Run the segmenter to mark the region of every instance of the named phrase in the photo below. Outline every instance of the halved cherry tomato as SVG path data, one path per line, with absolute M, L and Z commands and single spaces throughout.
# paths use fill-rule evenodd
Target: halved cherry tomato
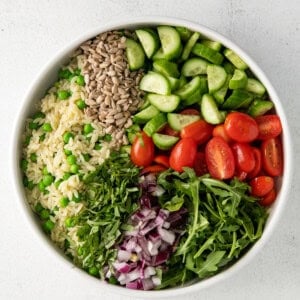
M 233 112 L 228 114 L 225 120 L 224 125 L 225 130 L 228 136 L 232 139 L 239 142 L 250 142 L 254 141 L 257 137 L 259 132 L 258 130 L 258 126 L 255 120 L 247 114 L 239 112 Z
M 180 132 L 173 129 L 168 125 L 170 124 L 167 124 L 162 131 L 162 133 L 168 135 L 178 137 L 180 136 Z
M 197 152 L 193 168 L 194 168 L 195 171 L 197 176 L 201 176 L 208 173 L 208 169 L 207 166 L 204 152 Z
M 191 108 L 187 108 L 180 112 L 180 114 L 191 115 L 198 115 L 200 114 L 198 110 L 196 109 Z
M 212 134 L 214 137 L 218 136 L 223 138 L 227 143 L 230 143 L 232 141 L 228 135 L 227 134 L 224 127 L 224 124 L 220 124 L 216 126 L 215 126 L 213 130 Z
M 181 172 L 183 171 L 183 167 L 193 167 L 196 155 L 197 149 L 197 145 L 195 141 L 193 139 L 189 138 L 183 138 L 174 146 L 171 152 L 170 157 L 169 164 L 170 162 L 170 167 L 176 171 Z
M 235 165 L 233 153 L 229 145 L 225 142 L 223 138 L 219 137 L 213 137 L 207 144 L 205 149 L 205 153 L 206 161 L 209 172 L 211 176 L 217 179 L 227 179 L 233 177 L 235 169 Z
M 155 155 L 154 162 L 155 162 L 160 165 L 165 166 L 163 167 L 169 168 L 170 164 L 169 166 L 169 157 L 166 155 L 157 155 L 156 157 Z
M 268 206 L 272 204 L 275 200 L 277 195 L 276 196 L 276 191 L 274 187 L 270 192 L 263 197 L 262 198 L 259 202 L 260 205 L 264 206 Z
M 282 127 L 280 119 L 277 115 L 273 114 L 274 115 L 266 115 L 260 116 L 256 118 L 255 119 L 258 125 L 259 132 L 258 139 L 265 140 L 265 139 L 274 138 L 281 134 L 282 130 Z
M 146 133 L 142 132 L 138 133 L 132 145 L 130 154 L 132 162 L 136 165 L 145 167 L 150 165 L 152 162 L 154 158 L 154 144 L 152 140 Z
M 274 180 L 272 177 L 268 176 L 258 176 L 251 180 L 249 183 L 251 187 L 251 193 L 253 196 L 262 197 L 268 194 L 274 187 Z
M 143 169 L 140 173 L 141 175 L 149 173 L 153 173 L 155 174 L 165 171 L 167 168 L 161 165 L 155 164 L 156 165 L 151 165 L 144 168 Z
M 261 153 L 259 149 L 255 147 L 252 147 L 255 161 L 255 166 L 251 172 L 249 172 L 247 178 L 251 179 L 257 176 L 261 170 L 261 164 L 262 166 L 261 157 Z
M 230 147 L 232 148 L 235 159 L 236 165 L 240 170 L 246 172 L 246 173 L 250 172 L 254 169 L 255 165 L 255 160 L 254 153 L 251 146 L 246 143 L 242 143 L 236 142 Z
M 201 144 L 207 142 L 211 136 L 212 135 L 213 127 L 212 125 L 203 120 L 199 120 L 197 121 L 192 123 L 186 126 L 182 129 L 180 134 L 182 139 L 183 138 L 190 138 L 194 139 L 197 144 Z
M 278 176 L 282 175 L 283 171 L 283 160 L 282 145 L 280 139 L 278 137 L 269 139 L 263 141 L 261 145 L 262 161 L 262 165 L 264 170 L 268 175 L 273 176 Z

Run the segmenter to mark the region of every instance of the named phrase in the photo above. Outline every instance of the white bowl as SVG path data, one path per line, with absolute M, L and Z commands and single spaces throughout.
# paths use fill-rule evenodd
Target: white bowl
M 18 114 L 14 128 L 11 153 L 12 169 L 12 179 L 18 200 L 19 205 L 27 222 L 34 232 L 36 236 L 55 257 L 55 259 L 59 259 L 66 267 L 66 272 L 79 272 L 82 278 L 82 285 L 88 289 L 90 285 L 98 286 L 99 290 L 106 289 L 116 293 L 134 297 L 154 298 L 159 297 L 171 297 L 198 291 L 214 284 L 232 275 L 246 265 L 252 259 L 257 255 L 276 228 L 277 223 L 287 201 L 287 197 L 291 182 L 292 174 L 292 150 L 290 134 L 286 117 L 281 103 L 273 87 L 263 72 L 251 58 L 241 49 L 227 38 L 212 30 L 204 26 L 181 19 L 152 16 L 133 18 L 123 20 L 100 26 L 81 36 L 71 43 L 54 57 L 48 63 L 32 84 L 25 96 Z M 143 26 L 154 26 L 159 24 L 182 26 L 201 33 L 209 38 L 220 42 L 237 53 L 248 65 L 254 73 L 265 86 L 271 98 L 275 105 L 276 111 L 281 120 L 283 129 L 284 173 L 280 181 L 277 183 L 279 192 L 276 200 L 270 209 L 270 214 L 268 219 L 262 236 L 247 253 L 229 268 L 210 278 L 182 287 L 158 291 L 138 291 L 108 284 L 93 277 L 73 265 L 42 231 L 36 217 L 30 208 L 26 200 L 22 180 L 22 174 L 19 167 L 19 163 L 21 155 L 21 136 L 23 132 L 26 118 L 34 112 L 35 105 L 43 96 L 46 90 L 55 82 L 59 68 L 68 61 L 69 55 L 83 42 L 103 32 L 114 29 L 131 28 Z

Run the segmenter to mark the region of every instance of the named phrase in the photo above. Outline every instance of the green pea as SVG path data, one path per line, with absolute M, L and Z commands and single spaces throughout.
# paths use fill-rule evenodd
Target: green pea
M 36 213 L 40 214 L 44 208 L 39 201 L 35 206 L 35 209 Z
M 99 269 L 95 266 L 93 266 L 88 269 L 88 273 L 93 276 L 99 276 Z
M 70 178 L 71 176 L 71 174 L 69 173 L 65 173 L 62 178 L 64 180 L 66 180 Z
M 28 134 L 25 138 L 24 144 L 27 146 L 29 145 L 31 138 L 30 134 L 29 136 Z
M 50 123 L 44 123 L 42 126 L 43 131 L 47 132 L 51 132 L 52 131 L 52 127 Z
M 72 165 L 76 163 L 76 159 L 77 160 L 75 155 L 70 155 L 67 157 L 67 161 L 69 165 Z
M 75 102 L 77 106 L 80 110 L 82 110 L 87 107 L 86 106 L 85 102 L 81 99 L 80 99 Z
M 33 119 L 37 119 L 40 118 L 42 118 L 40 119 L 45 118 L 45 114 L 39 111 L 40 112 L 38 112 L 33 115 Z
M 76 164 L 72 164 L 70 167 L 70 172 L 74 174 L 78 173 L 79 169 L 79 166 Z
M 104 141 L 109 142 L 112 140 L 112 136 L 109 134 L 105 134 L 103 138 Z
M 60 79 L 69 79 L 73 76 L 72 72 L 68 69 L 63 69 L 59 70 L 59 71 L 58 75 Z
M 110 276 L 109 280 L 107 281 L 111 284 L 115 284 L 114 285 L 118 284 L 118 281 L 114 276 Z
M 78 75 L 80 76 L 77 76 L 76 81 L 77 84 L 81 86 L 84 86 L 85 85 L 85 81 L 83 76 L 82 75 Z
M 91 124 L 85 124 L 83 129 L 83 133 L 86 135 L 92 132 L 93 132 L 94 129 Z
M 29 127 L 29 129 L 34 130 L 38 129 L 40 126 L 38 123 L 32 121 L 28 123 L 30 124 L 28 125 Z
M 43 209 L 40 213 L 40 215 L 41 219 L 45 220 L 49 219 L 50 215 L 50 213 L 48 209 Z
M 83 156 L 83 157 L 86 162 L 87 162 L 91 159 L 91 155 L 87 153 L 81 155 Z
M 43 229 L 48 233 L 50 233 L 54 227 L 55 225 L 51 220 L 47 220 L 47 221 L 43 223 Z
M 60 200 L 60 206 L 62 207 L 66 207 L 69 203 L 69 199 L 66 197 L 62 197 Z
M 42 169 L 42 174 L 45 175 L 49 174 L 49 172 L 46 166 Z
M 46 135 L 44 132 L 39 138 L 40 143 L 41 142 L 45 140 Z
M 76 68 L 74 71 L 75 76 L 76 75 L 80 75 L 81 73 L 81 69 L 80 68 Z
M 57 92 L 57 95 L 60 100 L 64 100 L 68 99 L 71 95 L 71 92 L 67 90 L 61 90 Z
M 28 181 L 28 189 L 30 190 L 34 190 L 32 189 L 36 186 L 35 185 L 33 181 Z
M 68 149 L 64 149 L 64 153 L 68 156 L 72 154 L 72 151 Z
M 30 156 L 30 159 L 31 161 L 36 163 L 37 161 L 37 157 L 36 153 L 32 153 Z
M 102 148 L 102 147 L 101 143 L 96 143 L 94 147 L 95 150 L 101 150 Z
M 81 201 L 81 196 L 79 193 L 77 197 L 74 195 L 73 194 L 72 201 L 76 203 L 82 202 Z
M 25 172 L 27 170 L 28 166 L 28 161 L 26 159 L 22 159 L 20 165 L 20 166 L 23 172 L 24 171 Z
M 76 224 L 76 222 L 74 218 L 70 217 L 69 217 L 65 219 L 65 225 L 67 228 L 74 227 Z
M 63 135 L 63 140 L 65 144 L 69 143 L 70 139 L 75 137 L 74 136 L 71 132 L 65 132 Z
M 63 179 L 58 179 L 60 180 L 57 180 L 54 184 L 57 189 L 58 189 L 59 185 L 62 183 Z
M 43 181 L 41 181 L 38 183 L 38 187 L 41 192 L 44 192 L 46 188 L 45 183 L 44 185 Z
M 54 178 L 51 174 L 47 174 L 43 176 L 43 179 L 42 179 L 45 186 L 45 187 L 49 186 L 53 183 L 54 179 Z

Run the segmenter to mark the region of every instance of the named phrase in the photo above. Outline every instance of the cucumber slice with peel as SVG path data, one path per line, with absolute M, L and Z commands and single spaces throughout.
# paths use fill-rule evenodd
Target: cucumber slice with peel
M 176 90 L 180 87 L 180 81 L 181 83 L 180 79 L 169 76 L 167 78 L 170 84 L 171 88 L 171 90 L 172 92 Z
M 271 101 L 258 99 L 255 99 L 251 104 L 248 110 L 248 113 L 253 117 L 255 117 L 263 115 L 274 107 L 274 105 Z
M 206 74 L 207 72 L 207 68 L 209 64 L 208 62 L 200 58 L 199 58 L 193 57 L 195 58 L 191 58 L 185 61 L 185 63 L 183 64 L 181 72 L 183 76 L 190 77 L 202 74 Z
M 166 58 L 170 60 L 179 57 L 182 47 L 180 36 L 177 30 L 174 28 L 170 26 L 166 26 L 162 25 L 164 26 L 158 26 L 157 29 L 158 33 L 161 43 L 162 51 Z
M 148 92 L 155 93 L 163 95 L 167 95 L 171 93 L 171 87 L 169 82 L 167 78 L 161 74 L 154 72 L 150 72 L 143 76 L 143 77 L 140 82 L 140 89 Z
M 129 38 L 126 38 L 126 52 L 128 63 L 130 70 L 137 70 L 143 67 L 145 62 L 145 55 L 141 45 L 137 42 Z
M 248 91 L 256 94 L 260 96 L 263 96 L 266 90 L 262 83 L 257 80 L 253 78 L 248 78 L 247 84 L 245 88 Z
M 225 49 L 223 53 L 224 53 L 225 57 L 237 68 L 241 70 L 244 70 L 248 68 L 247 64 L 234 52 L 230 49 Z
M 229 86 L 229 82 L 232 77 L 232 75 L 230 74 L 228 74 L 225 82 L 223 86 L 217 91 L 213 94 L 214 98 L 216 101 L 218 105 L 220 105 L 224 102 Z
M 175 78 L 180 76 L 180 73 L 178 69 L 178 64 L 169 61 L 165 59 L 158 59 L 153 62 L 153 67 L 154 71 L 158 72 L 167 77 L 170 76 Z
M 201 40 L 201 44 L 202 44 L 214 50 L 219 51 L 221 50 L 222 46 L 222 44 L 216 41 L 208 40 Z
M 209 61 L 214 64 L 219 65 L 222 63 L 224 58 L 222 54 L 215 50 L 200 43 L 196 43 L 192 49 L 192 53 L 205 59 Z
M 246 74 L 244 71 L 237 69 L 234 72 L 233 76 L 230 81 L 229 84 L 229 88 L 232 89 L 241 89 L 246 87 L 248 79 Z
M 167 116 L 168 122 L 171 128 L 177 131 L 179 131 L 186 126 L 190 124 L 199 120 L 200 120 L 200 116 L 196 115 L 188 115 L 173 113 L 168 113 Z
M 135 32 L 143 48 L 145 53 L 148 58 L 151 58 L 153 55 L 158 49 L 160 45 L 159 42 L 159 38 L 155 31 L 154 30 L 144 29 L 136 29 Z
M 136 123 L 143 124 L 145 123 L 154 117 L 159 114 L 159 110 L 155 107 L 151 105 L 136 114 L 133 117 L 133 121 Z
M 154 117 L 146 123 L 143 129 L 143 130 L 147 135 L 151 137 L 154 133 L 162 129 L 167 123 L 167 119 L 165 114 L 164 113 L 160 113 Z
M 183 49 L 181 58 L 183 59 L 181 60 L 187 60 L 192 50 L 192 49 L 196 43 L 200 36 L 201 35 L 197 32 L 194 32 L 189 39 Z
M 203 95 L 201 103 L 201 112 L 204 119 L 207 123 L 214 124 L 219 124 L 224 122 L 225 118 L 224 119 L 224 114 L 219 111 L 216 103 L 214 99 L 211 95 L 207 94 L 206 94 L 204 95 Z
M 182 99 L 187 99 L 196 92 L 198 88 L 199 88 L 201 84 L 201 80 L 199 76 L 197 76 L 183 86 L 178 90 L 173 93 L 177 94 Z
M 190 37 L 192 34 L 192 30 L 191 32 L 188 28 L 179 26 L 177 27 L 175 27 L 179 34 L 182 41 L 187 41 Z
M 220 66 L 216 65 L 209 65 L 207 68 L 207 75 L 209 92 L 212 93 L 216 92 L 218 90 L 224 85 L 227 78 L 227 74 L 224 68 Z
M 178 137 L 172 136 L 167 135 L 158 133 L 154 133 L 152 137 L 154 143 L 159 149 L 164 150 L 168 150 L 172 148 L 177 142 L 179 139 Z
M 180 102 L 180 97 L 176 95 L 164 95 L 152 94 L 148 94 L 147 98 L 153 106 L 154 106 L 159 110 L 162 112 L 171 112 L 175 110 L 178 106 Z
M 222 109 L 229 110 L 235 110 L 241 108 L 248 108 L 253 99 L 253 95 L 250 93 L 244 90 L 236 89 L 237 90 L 233 90 L 232 94 L 229 96 L 223 104 L 222 107 Z

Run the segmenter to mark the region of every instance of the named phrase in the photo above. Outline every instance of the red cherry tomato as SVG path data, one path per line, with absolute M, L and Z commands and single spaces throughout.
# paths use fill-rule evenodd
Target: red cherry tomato
M 136 165 L 145 167 L 150 165 L 152 162 L 154 158 L 154 144 L 152 140 L 146 133 L 142 132 L 138 134 L 137 135 L 132 145 L 130 154 L 132 162 Z
M 195 141 L 193 139 L 189 138 L 184 138 L 179 141 L 173 148 L 171 152 L 170 157 L 169 164 L 170 162 L 170 167 L 176 171 L 181 172 L 183 171 L 183 167 L 193 167 L 196 155 L 197 149 L 197 145 Z
M 152 173 L 156 174 L 162 172 L 166 170 L 167 168 L 161 165 L 155 164 L 156 165 L 151 165 L 146 167 L 142 170 L 140 174 L 143 175 L 143 174 Z
M 282 130 L 281 122 L 279 117 L 276 115 L 262 115 L 264 116 L 260 116 L 255 119 L 258 125 L 259 132 L 258 139 L 265 140 L 265 139 L 274 138 L 281 134 Z
M 257 137 L 259 132 L 258 130 L 258 126 L 255 120 L 247 114 L 239 112 L 233 112 L 228 114 L 225 120 L 224 127 L 227 134 L 230 138 L 236 141 L 241 142 L 250 142 L 254 141 Z
M 205 153 L 206 161 L 209 172 L 211 176 L 217 179 L 222 179 L 220 180 L 227 179 L 233 177 L 235 169 L 235 165 L 233 153 L 229 145 L 225 142 L 223 138 L 219 137 L 213 137 L 207 144 L 205 149 Z
M 199 115 L 199 111 L 196 109 L 190 108 L 188 109 L 184 109 L 184 110 L 180 112 L 180 114 L 191 115 Z
M 208 170 L 206 162 L 205 155 L 203 152 L 197 152 L 194 164 L 194 167 L 193 167 L 197 176 L 201 176 L 208 173 Z
M 258 176 L 251 180 L 249 183 L 251 187 L 251 193 L 253 196 L 262 197 L 268 194 L 274 187 L 274 180 L 272 177 L 268 176 Z
M 201 144 L 207 142 L 211 136 L 214 127 L 203 120 L 199 120 L 197 121 L 192 123 L 186 126 L 182 129 L 180 134 L 182 139 L 183 138 L 190 138 L 194 139 L 197 144 Z
M 251 179 L 255 177 L 260 173 L 261 169 L 262 161 L 261 163 L 262 158 L 261 157 L 261 153 L 259 149 L 254 147 L 252 147 L 255 161 L 255 166 L 251 172 L 249 172 L 247 178 Z
M 173 129 L 167 124 L 162 131 L 162 133 L 168 135 L 172 136 L 179 137 L 180 133 L 180 132 Z
M 273 176 L 278 176 L 282 175 L 283 171 L 283 160 L 282 145 L 280 140 L 277 136 L 277 138 L 273 138 L 269 139 L 263 141 L 261 145 L 262 161 L 262 165 L 264 170 L 268 175 Z
M 160 165 L 165 166 L 163 167 L 169 168 L 170 164 L 169 166 L 169 157 L 166 155 L 158 155 L 154 158 L 154 162 L 155 162 Z
M 275 200 L 277 195 L 276 194 L 275 188 L 273 188 L 270 192 L 263 197 L 262 198 L 259 202 L 260 205 L 264 206 L 268 206 L 272 204 Z
M 212 134 L 215 138 L 217 136 L 221 137 L 228 143 L 232 142 L 232 141 L 228 135 L 227 134 L 224 127 L 224 124 L 220 124 L 216 126 L 215 126 L 213 130 Z
M 249 144 L 236 142 L 230 147 L 232 148 L 235 159 L 236 165 L 240 170 L 246 172 L 246 173 L 250 172 L 254 169 L 255 165 L 255 160 L 254 153 L 251 146 Z

